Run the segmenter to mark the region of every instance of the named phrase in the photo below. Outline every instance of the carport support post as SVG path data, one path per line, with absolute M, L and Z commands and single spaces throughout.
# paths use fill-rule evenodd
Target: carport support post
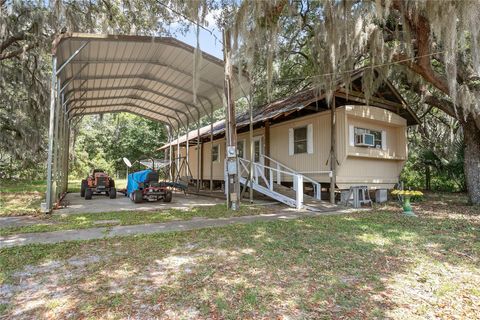
M 185 170 L 185 176 L 187 180 L 187 186 L 189 182 L 188 173 L 190 172 L 188 172 L 190 164 L 189 163 L 189 121 L 187 117 L 186 137 L 186 152 L 185 159 L 186 163 Z
M 45 213 L 50 213 L 52 210 L 52 182 L 52 176 L 53 146 L 54 120 L 55 120 L 55 98 L 56 76 L 56 57 L 54 54 L 52 57 L 52 75 L 51 84 L 50 107 L 49 132 L 48 137 L 48 147 L 47 170 L 47 187 L 46 200 Z
M 330 181 L 330 202 L 335 205 L 335 196 L 336 174 L 336 151 L 335 153 L 336 145 L 336 99 L 334 94 L 332 103 L 330 107 L 331 107 L 331 140 L 330 163 L 331 174 Z
M 170 164 L 170 181 L 173 181 L 172 166 L 173 147 L 172 144 L 173 140 L 172 127 L 170 126 L 168 126 L 168 138 L 170 141 L 169 140 L 168 153 L 168 160 Z
M 213 143 L 213 106 L 211 106 L 210 119 L 210 157 L 209 155 L 210 163 L 210 185 L 209 183 L 210 192 L 213 192 L 213 163 L 212 159 Z
M 180 136 L 179 131 L 180 133 L 180 129 L 178 127 L 177 132 L 177 153 L 176 166 L 176 170 L 175 179 L 180 177 L 180 144 L 179 140 Z
M 66 119 L 66 132 L 65 137 L 66 141 L 65 141 L 64 162 L 64 192 L 68 192 L 68 182 L 69 162 L 69 157 L 70 137 L 70 128 L 68 119 Z
M 199 192 L 200 188 L 200 158 L 201 160 L 200 155 L 200 115 L 198 111 L 197 128 L 197 182 L 196 191 Z
M 228 28 L 224 30 L 223 38 L 224 48 L 223 52 L 224 56 L 225 74 L 224 89 L 226 113 L 226 144 L 227 148 L 226 153 L 226 176 L 227 180 L 225 184 L 227 188 L 227 206 L 229 209 L 238 210 L 240 205 L 240 192 L 238 173 L 238 162 L 236 148 L 237 148 L 236 125 L 235 107 L 232 95 L 232 87 L 231 78 L 233 71 L 231 59 L 231 36 L 230 31 Z M 233 150 L 230 154 L 229 150 Z
M 61 134 L 60 128 L 61 114 L 61 104 L 59 99 L 60 97 L 59 93 L 60 85 L 60 79 L 57 74 L 56 79 L 55 104 L 55 119 L 54 124 L 55 122 L 54 139 L 53 137 L 54 142 L 53 165 L 53 193 L 52 191 L 53 197 L 53 201 L 52 205 L 57 202 L 59 193 L 59 177 L 60 173 L 59 166 L 59 159 L 61 140 L 60 134 Z

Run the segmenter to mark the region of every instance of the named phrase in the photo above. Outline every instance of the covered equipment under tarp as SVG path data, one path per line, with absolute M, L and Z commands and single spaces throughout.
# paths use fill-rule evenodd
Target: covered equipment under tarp
M 127 186 L 127 196 L 129 196 L 136 190 L 140 190 L 138 189 L 142 188 L 142 184 L 147 183 L 152 174 L 156 174 L 157 178 L 157 183 L 158 181 L 158 173 L 150 169 L 146 169 L 148 170 L 138 171 L 140 172 L 131 173 L 128 175 Z

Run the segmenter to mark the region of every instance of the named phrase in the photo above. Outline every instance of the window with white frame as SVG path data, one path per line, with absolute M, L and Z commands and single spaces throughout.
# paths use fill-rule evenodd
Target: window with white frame
M 383 136 L 382 131 L 368 129 L 364 128 L 356 127 L 354 129 L 354 145 L 361 147 L 367 147 L 380 149 L 384 147 Z
M 299 127 L 291 128 L 289 130 L 289 155 L 303 154 L 307 153 L 308 154 L 313 154 L 313 124 L 307 124 L 309 125 Z
M 298 154 L 307 153 L 307 147 L 308 143 L 307 136 L 307 128 L 306 126 L 298 128 L 294 128 L 294 154 Z
M 242 140 L 237 141 L 237 156 L 241 158 L 244 158 L 245 152 L 245 141 L 244 139 Z
M 220 148 L 218 144 L 217 145 L 213 145 L 211 152 L 211 161 L 214 162 L 219 162 L 220 158 Z

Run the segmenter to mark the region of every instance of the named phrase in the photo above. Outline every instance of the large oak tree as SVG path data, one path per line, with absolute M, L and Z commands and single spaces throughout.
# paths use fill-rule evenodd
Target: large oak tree
M 267 43 L 266 48 L 273 48 L 267 55 L 279 54 L 279 46 L 290 55 L 281 57 L 288 62 L 301 57 L 312 72 L 305 79 L 331 94 L 337 79 L 341 78 L 348 83 L 352 70 L 364 67 L 367 75 L 363 88 L 367 95 L 387 76 L 421 97 L 423 103 L 437 108 L 458 120 L 462 127 L 465 146 L 464 167 L 470 202 L 480 205 L 480 76 L 479 35 L 480 7 L 478 1 L 394 0 L 338 0 L 308 1 L 285 0 L 267 1 L 244 0 L 238 10 L 232 27 L 236 31 L 244 59 L 251 64 L 260 45 Z M 275 59 L 271 58 L 267 60 L 267 77 L 271 79 Z M 400 73 L 405 76 L 391 78 Z

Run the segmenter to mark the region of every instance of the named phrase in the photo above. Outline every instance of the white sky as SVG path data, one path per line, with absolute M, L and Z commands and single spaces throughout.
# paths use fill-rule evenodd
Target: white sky
M 215 15 L 218 13 L 215 11 L 207 13 L 206 20 L 208 24 L 207 28 L 213 32 L 216 38 L 208 32 L 200 28 L 200 49 L 203 51 L 223 60 L 223 50 L 222 45 L 217 39 L 222 39 L 222 34 L 218 28 L 215 23 Z M 179 33 L 174 37 L 179 40 L 184 42 L 194 47 L 196 46 L 196 26 L 192 24 L 191 30 L 185 35 Z M 175 25 L 170 25 L 173 30 L 175 29 Z M 184 18 L 179 17 L 180 20 Z

